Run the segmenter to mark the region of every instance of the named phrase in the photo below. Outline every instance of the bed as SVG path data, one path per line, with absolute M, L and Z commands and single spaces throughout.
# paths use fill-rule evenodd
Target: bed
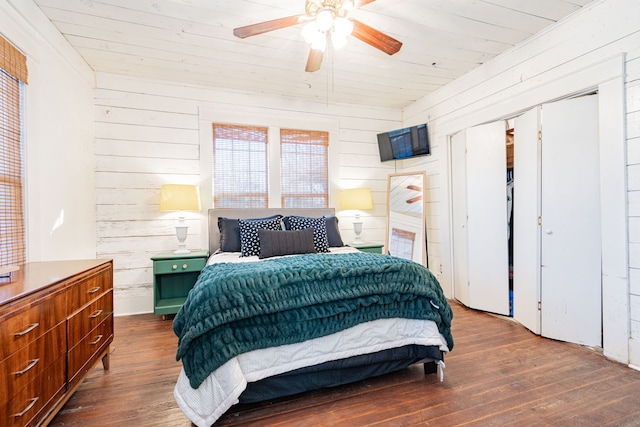
M 416 363 L 424 363 L 425 374 L 437 374 L 443 379 L 444 356 L 454 347 L 450 329 L 452 312 L 437 281 L 426 268 L 413 262 L 386 255 L 360 252 L 343 244 L 333 209 L 211 209 L 209 213 L 209 260 L 183 306 L 174 319 L 173 328 L 179 340 L 176 358 L 183 363 L 173 394 L 179 407 L 195 426 L 210 426 L 235 404 L 264 401 L 325 387 L 332 387 L 399 370 Z

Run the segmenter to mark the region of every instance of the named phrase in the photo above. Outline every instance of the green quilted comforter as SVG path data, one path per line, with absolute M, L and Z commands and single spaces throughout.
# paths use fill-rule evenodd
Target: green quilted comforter
M 386 255 L 363 253 L 313 254 L 277 258 L 255 262 L 214 264 L 204 268 L 183 306 L 174 319 L 173 328 L 179 339 L 176 359 L 182 359 L 183 367 L 192 387 L 196 389 L 208 375 L 233 357 L 248 351 L 299 342 L 335 333 L 361 323 L 383 318 L 407 318 L 435 321 L 450 350 L 454 347 L 450 329 L 452 312 L 438 282 L 428 269 L 414 262 Z

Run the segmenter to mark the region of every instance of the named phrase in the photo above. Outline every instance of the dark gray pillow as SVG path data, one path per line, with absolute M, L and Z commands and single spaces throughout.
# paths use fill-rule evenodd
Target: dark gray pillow
M 314 228 L 314 245 L 317 253 L 323 253 L 329 252 L 329 247 L 327 233 L 326 220 L 324 216 L 319 218 L 314 218 L 298 216 L 288 216 L 283 219 L 283 223 L 285 224 L 285 228 L 291 230 L 300 230 L 308 228 Z
M 218 226 L 220 235 L 219 244 L 220 251 L 225 252 L 241 252 L 240 228 L 239 227 L 238 218 L 232 218 L 218 217 Z M 262 218 L 258 218 L 246 219 L 249 220 L 265 220 L 278 218 L 282 218 L 282 215 L 273 215 L 273 216 Z
M 259 229 L 258 233 L 260 244 L 259 258 L 261 259 L 276 256 L 313 253 L 316 253 L 314 242 L 314 228 L 307 228 L 307 229 L 292 231 L 275 231 L 263 229 Z
M 332 215 L 330 216 L 325 216 L 327 236 L 328 247 L 341 247 L 345 246 L 342 239 L 339 231 L 338 222 L 338 218 Z M 286 230 L 294 230 L 297 228 L 291 225 L 292 219 L 295 223 L 300 220 L 309 219 L 305 217 L 295 216 L 287 216 L 283 218 L 283 222 Z
M 326 223 L 328 243 L 329 247 L 341 247 L 345 246 L 342 239 L 339 231 L 338 222 L 338 218 L 335 216 L 326 216 Z

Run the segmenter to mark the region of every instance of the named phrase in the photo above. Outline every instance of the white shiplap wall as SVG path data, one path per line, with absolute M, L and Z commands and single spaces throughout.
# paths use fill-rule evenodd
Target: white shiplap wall
M 337 138 L 331 141 L 334 161 L 330 173 L 333 206 L 337 207 L 338 189 L 367 185 L 373 189 L 374 210 L 363 214 L 365 240 L 384 242 L 387 174 L 394 172 L 393 164 L 381 164 L 378 157 L 376 133 L 400 127 L 401 111 L 397 110 L 332 104 L 324 100 L 311 102 L 127 77 L 98 72 L 95 105 L 97 251 L 99 257 L 113 257 L 115 264 L 115 310 L 117 315 L 152 311 L 152 265 L 149 257 L 158 252 L 172 250 L 176 245 L 174 216 L 159 211 L 159 193 L 162 183 L 191 183 L 206 187 L 209 176 L 202 172 L 201 161 L 207 161 L 209 154 L 201 150 L 199 135 L 210 133 L 210 118 L 216 118 L 216 111 L 224 118 L 235 115 L 249 121 L 254 117 L 258 125 L 267 122 L 270 118 L 295 117 L 297 122 L 333 122 Z M 188 216 L 189 234 L 187 241 L 189 247 L 206 247 L 205 205 L 203 211 Z M 352 218 L 339 214 L 341 229 L 345 242 L 353 239 Z
M 0 34 L 26 55 L 29 83 L 23 87 L 23 131 L 25 158 L 24 182 L 26 215 L 27 257 L 28 262 L 87 258 L 95 258 L 94 159 L 92 100 L 93 86 L 93 72 L 77 53 L 70 47 L 37 6 L 31 2 L 12 2 L 0 1 Z
M 452 267 L 449 216 L 449 160 L 446 146 L 450 135 L 467 127 L 511 116 L 534 106 L 604 82 L 619 83 L 621 96 L 618 104 L 625 104 L 626 116 L 621 105 L 609 105 L 604 107 L 620 111 L 620 127 L 624 127 L 622 117 L 626 117 L 626 129 L 615 129 L 621 136 L 626 130 L 626 141 L 620 136 L 621 154 L 626 148 L 627 166 L 622 153 L 615 164 L 609 163 L 603 174 L 621 176 L 615 189 L 608 190 L 620 193 L 621 206 L 625 204 L 625 192 L 620 190 L 626 185 L 628 189 L 628 247 L 624 242 L 626 238 L 624 228 L 616 225 L 625 220 L 624 205 L 612 228 L 622 231 L 615 253 L 625 267 L 628 253 L 628 272 L 626 267 L 612 275 L 603 274 L 603 285 L 605 296 L 604 318 L 605 330 L 605 354 L 617 360 L 640 366 L 640 29 L 637 18 L 640 14 L 640 2 L 628 0 L 603 0 L 594 4 L 462 77 L 438 91 L 406 108 L 404 112 L 405 123 L 429 122 L 432 138 L 439 149 L 427 167 L 437 169 L 440 221 L 438 225 L 441 248 L 444 254 L 442 282 L 445 289 L 451 288 Z M 617 301 L 615 306 L 607 306 L 606 299 Z M 628 182 L 624 182 L 624 167 L 628 173 Z M 607 342 L 608 337 L 613 337 L 614 342 Z M 614 69 L 610 74 L 604 69 Z M 617 65 L 619 77 L 615 77 Z

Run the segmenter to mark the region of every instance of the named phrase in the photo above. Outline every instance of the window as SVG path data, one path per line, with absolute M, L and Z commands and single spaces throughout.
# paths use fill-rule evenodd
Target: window
M 389 253 L 397 257 L 408 259 L 413 259 L 413 251 L 416 234 L 412 232 L 396 228 L 392 228 L 391 237 L 389 244 Z
M 26 257 L 25 232 L 23 203 L 22 172 L 21 103 L 21 82 L 27 83 L 26 57 L 2 37 L 0 37 L 0 266 L 17 265 L 24 264 Z
M 268 208 L 268 145 L 268 128 L 235 125 L 213 124 L 213 206 L 217 208 Z
M 324 132 L 280 129 L 281 147 L 281 181 L 282 207 L 289 208 L 322 208 L 328 206 L 328 133 Z
M 213 123 L 213 206 L 217 208 L 269 208 L 269 195 L 273 194 L 276 202 L 280 195 L 280 207 L 293 208 L 327 207 L 329 194 L 328 173 L 328 154 L 329 132 L 284 129 Z M 279 188 L 269 188 L 269 182 L 275 187 Z M 274 162 L 269 166 L 269 157 Z M 270 134 L 273 140 L 269 141 Z

